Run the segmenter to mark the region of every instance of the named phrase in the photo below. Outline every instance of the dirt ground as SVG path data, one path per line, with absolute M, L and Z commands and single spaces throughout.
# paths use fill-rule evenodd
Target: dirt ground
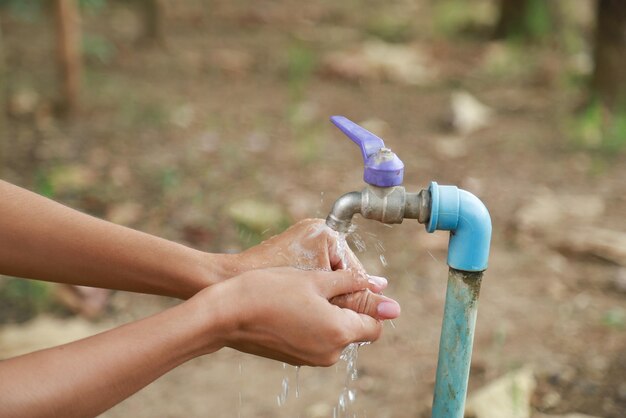
M 10 89 L 14 95 L 35 95 L 33 106 L 9 119 L 4 145 L 3 178 L 92 214 L 209 251 L 240 251 L 257 239 L 234 222 L 228 209 L 243 199 L 278 204 L 290 222 L 307 217 L 325 217 L 337 196 L 363 187 L 359 151 L 327 121 L 336 113 L 370 125 L 405 162 L 405 187 L 417 192 L 431 181 L 458 185 L 479 195 L 491 212 L 494 231 L 490 262 L 481 290 L 470 385 L 471 391 L 520 366 L 532 366 L 539 383 L 532 400 L 533 411 L 552 414 L 577 412 L 609 418 L 626 416 L 626 291 L 616 285 L 625 272 L 617 263 L 555 247 L 550 238 L 581 224 L 626 233 L 626 153 L 589 152 L 572 142 L 566 120 L 584 99 L 584 90 L 564 82 L 570 57 L 554 45 L 528 46 L 510 72 L 490 72 L 485 62 L 502 48 L 479 35 L 448 37 L 433 34 L 432 6 L 402 2 L 287 2 L 212 1 L 208 11 L 197 2 L 166 2 L 165 45 L 157 46 L 136 42 L 139 24 L 133 11 L 118 3 L 84 19 L 91 40 L 108 41 L 87 56 L 83 111 L 74 122 L 62 122 L 53 117 L 55 85 L 50 27 L 44 18 L 30 22 L 4 16 L 3 23 Z M 358 255 L 370 273 L 389 278 L 387 294 L 402 303 L 402 317 L 387 326 L 380 342 L 359 349 L 357 397 L 350 411 L 358 417 L 428 417 L 432 395 L 447 273 L 445 234 L 430 235 L 414 220 L 390 228 L 358 218 L 358 230 L 368 247 Z M 346 378 L 345 363 L 326 369 L 295 368 L 226 349 L 180 366 L 102 416 L 109 417 L 331 417 Z M 385 77 L 338 75 L 326 66 L 329 53 L 357 48 L 370 37 L 369 24 L 378 14 L 404 11 L 416 16 L 409 46 L 425 55 L 433 80 L 409 84 Z M 524 231 L 519 224 L 519 211 L 539 195 L 601 201 L 601 215 L 576 217 L 578 225 L 565 224 L 547 237 Z M 487 125 L 462 136 L 449 127 L 451 93 L 458 89 L 468 91 L 494 111 Z M 103 320 L 109 326 L 145 316 L 177 302 L 165 298 L 116 292 Z M 289 394 L 283 407 L 277 401 L 284 376 L 289 378 Z

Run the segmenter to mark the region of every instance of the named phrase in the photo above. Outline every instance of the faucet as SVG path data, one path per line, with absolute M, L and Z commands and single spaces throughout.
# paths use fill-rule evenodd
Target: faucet
M 360 192 L 348 192 L 336 200 L 326 220 L 327 225 L 338 232 L 349 233 L 354 215 L 358 213 L 364 218 L 388 224 L 402 223 L 405 218 L 414 219 L 425 226 L 427 232 L 431 233 L 437 230 L 450 231 L 447 262 L 449 267 L 448 282 L 440 342 L 432 415 L 435 418 L 462 418 L 466 397 L 479 293 L 484 270 L 487 268 L 492 228 L 489 212 L 481 201 L 471 193 L 451 185 L 439 185 L 432 180 L 428 188 L 416 193 L 407 192 L 402 185 L 404 174 L 404 165 L 397 155 L 386 147 L 382 139 L 346 118 L 342 116 L 333 116 L 330 120 L 360 148 L 364 163 L 364 180 L 367 186 Z
M 342 116 L 333 116 L 330 120 L 360 147 L 364 162 L 364 180 L 367 186 L 360 192 L 353 192 L 347 193 L 337 199 L 326 220 L 326 225 L 339 232 L 348 232 L 351 225 L 353 216 L 358 213 L 367 219 L 375 220 L 388 224 L 402 223 L 405 218 L 416 219 L 422 223 L 428 221 L 430 197 L 426 190 L 416 193 L 407 193 L 402 185 L 404 170 L 404 164 L 391 149 L 385 147 L 383 140 L 370 132 Z

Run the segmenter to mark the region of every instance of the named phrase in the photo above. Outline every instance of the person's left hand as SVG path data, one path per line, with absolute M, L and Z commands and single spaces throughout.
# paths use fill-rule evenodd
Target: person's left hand
M 254 269 L 277 267 L 294 267 L 305 270 L 323 270 L 327 271 L 342 270 L 355 270 L 365 275 L 364 268 L 343 237 L 337 232 L 328 227 L 322 219 L 305 219 L 295 224 L 281 234 L 272 237 L 258 245 L 250 248 L 237 256 L 237 274 Z M 380 293 L 387 285 L 386 279 L 375 276 L 370 276 L 370 290 L 375 293 Z

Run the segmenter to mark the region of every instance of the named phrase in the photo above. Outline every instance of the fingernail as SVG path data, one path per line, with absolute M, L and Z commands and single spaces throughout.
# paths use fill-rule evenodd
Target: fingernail
M 401 312 L 400 306 L 397 302 L 393 301 L 385 301 L 378 304 L 377 309 L 378 316 L 382 319 L 392 319 L 397 318 L 400 314 L 400 310 Z
M 376 286 L 383 288 L 387 286 L 388 282 L 386 278 L 378 276 L 370 275 L 368 275 L 368 282 Z

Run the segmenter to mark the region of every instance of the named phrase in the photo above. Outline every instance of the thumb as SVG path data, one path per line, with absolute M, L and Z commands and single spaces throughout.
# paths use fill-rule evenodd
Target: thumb
M 376 319 L 384 320 L 397 318 L 400 314 L 400 305 L 394 300 L 385 296 L 373 293 L 367 289 L 356 292 L 345 294 L 333 297 L 330 302 L 338 307 L 350 309 L 358 313 L 366 314 Z

